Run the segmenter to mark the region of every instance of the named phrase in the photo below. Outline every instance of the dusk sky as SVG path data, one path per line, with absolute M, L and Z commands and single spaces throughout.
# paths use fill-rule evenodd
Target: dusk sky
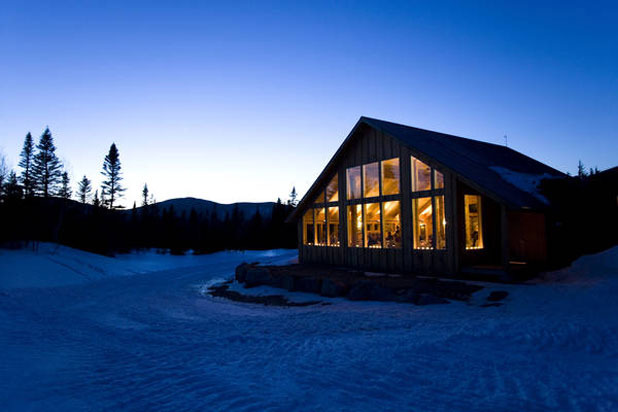
M 121 204 L 130 207 L 146 181 L 158 200 L 190 196 L 221 202 L 285 200 L 294 184 L 302 196 L 362 115 L 500 144 L 507 134 L 509 146 L 565 172 L 575 173 L 578 160 L 602 170 L 618 165 L 618 2 L 597 2 L 512 2 L 463 5 L 459 2 L 275 2 L 128 1 L 8 1 L 0 5 L 0 148 L 15 169 L 25 134 L 30 130 L 37 141 L 47 124 L 74 183 L 85 174 L 99 187 L 103 159 L 113 141 L 119 148 L 127 192 Z

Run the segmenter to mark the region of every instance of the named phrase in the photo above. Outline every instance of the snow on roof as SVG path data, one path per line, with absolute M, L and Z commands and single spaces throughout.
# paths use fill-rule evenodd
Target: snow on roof
M 542 180 L 555 178 L 557 177 L 547 173 L 539 174 L 531 174 L 520 172 L 497 166 L 490 166 L 490 169 L 496 172 L 504 180 L 508 183 L 514 186 L 520 190 L 529 193 L 537 199 L 545 204 L 549 204 L 549 200 L 540 192 L 539 186 Z

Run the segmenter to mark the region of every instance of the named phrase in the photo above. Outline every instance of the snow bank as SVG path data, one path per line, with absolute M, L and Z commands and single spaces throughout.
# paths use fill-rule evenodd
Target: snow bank
M 52 243 L 40 243 L 36 250 L 29 248 L 18 250 L 0 249 L 0 289 L 27 288 L 37 288 L 80 284 L 113 277 L 140 274 L 210 264 L 216 264 L 218 260 L 230 258 L 230 256 L 249 260 L 257 258 L 271 264 L 286 263 L 295 256 L 296 251 L 282 250 L 256 251 L 234 251 L 222 252 L 210 255 L 194 255 L 178 256 L 154 253 L 154 251 L 127 254 L 116 257 L 108 257 Z

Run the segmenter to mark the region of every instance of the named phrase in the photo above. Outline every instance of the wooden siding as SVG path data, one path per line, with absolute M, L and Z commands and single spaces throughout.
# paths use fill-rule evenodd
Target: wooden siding
M 366 126 L 358 129 L 354 142 L 344 152 L 331 176 L 337 171 L 339 177 L 340 237 L 341 247 L 323 246 L 310 246 L 302 244 L 302 219 L 298 219 L 299 225 L 299 262 L 320 263 L 348 266 L 370 271 L 380 271 L 400 273 L 435 274 L 454 274 L 458 270 L 457 255 L 455 250 L 456 228 L 449 222 L 454 222 L 455 208 L 451 202 L 454 198 L 455 176 L 446 168 L 402 145 L 394 138 L 370 127 Z M 346 182 L 346 168 L 360 166 L 368 163 L 395 158 L 400 158 L 400 196 L 380 196 L 373 199 L 376 203 L 395 199 L 400 200 L 401 212 L 402 247 L 398 249 L 380 249 L 348 247 L 347 230 L 347 203 L 367 203 L 362 200 L 345 201 L 347 191 Z M 446 232 L 447 250 L 413 250 L 413 235 L 410 156 L 414 156 L 443 173 L 445 181 L 445 216 L 448 222 Z

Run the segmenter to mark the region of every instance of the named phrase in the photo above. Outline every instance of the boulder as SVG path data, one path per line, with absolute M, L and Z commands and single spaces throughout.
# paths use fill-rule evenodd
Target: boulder
M 283 275 L 279 277 L 278 281 L 279 287 L 285 289 L 289 291 L 293 291 L 296 290 L 295 287 L 295 277 L 291 275 Z
M 508 292 L 506 291 L 492 291 L 488 297 L 487 298 L 488 301 L 492 302 L 496 302 L 502 300 L 508 296 Z
M 441 298 L 431 294 L 419 294 L 416 299 L 413 303 L 417 305 L 443 304 L 450 303 L 448 300 Z
M 245 262 L 244 262 L 235 268 L 235 279 L 240 283 L 244 283 L 246 276 L 247 270 L 253 266 Z
M 351 288 L 347 296 L 348 299 L 353 300 L 365 300 L 388 301 L 396 301 L 397 297 L 391 289 L 382 286 L 373 281 L 359 281 Z
M 319 294 L 321 290 L 321 279 L 313 277 L 303 276 L 296 279 L 294 284 L 295 290 L 304 292 L 311 293 Z
M 246 272 L 245 279 L 245 287 L 251 287 L 263 285 L 273 285 L 273 280 L 269 270 L 265 268 L 259 267 L 249 267 Z
M 329 278 L 323 278 L 322 282 L 320 294 L 327 297 L 338 297 L 346 295 L 346 289 L 345 284 L 333 280 Z

